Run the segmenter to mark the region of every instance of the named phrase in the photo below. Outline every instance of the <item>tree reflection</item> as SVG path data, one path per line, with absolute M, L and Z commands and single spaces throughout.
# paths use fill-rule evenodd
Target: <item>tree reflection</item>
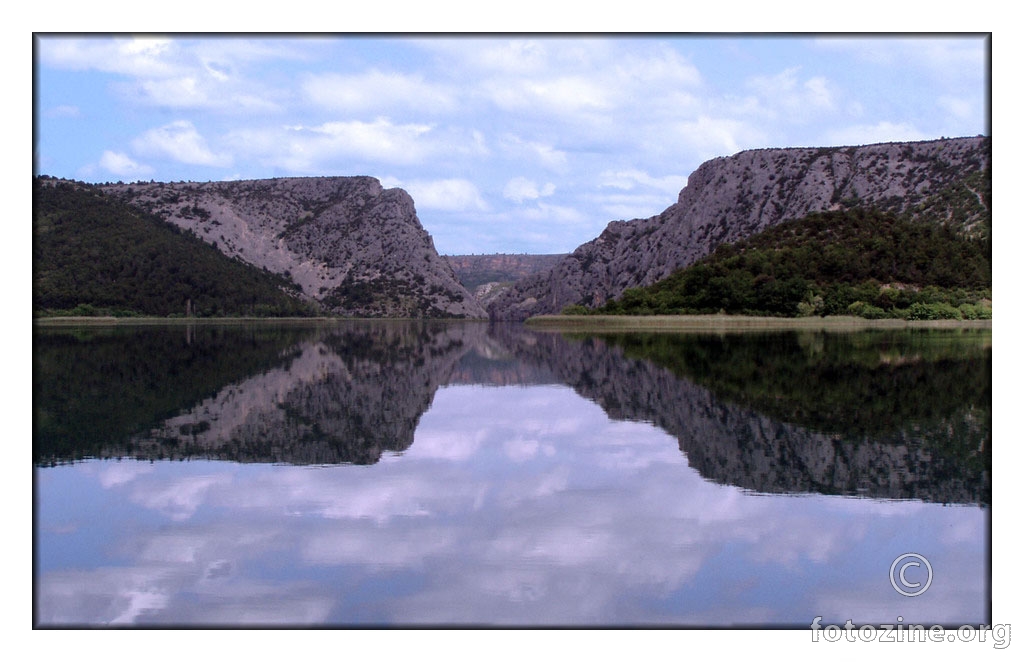
M 185 459 L 198 458 L 299 464 L 376 463 L 385 452 L 403 452 L 413 443 L 417 425 L 440 387 L 450 384 L 519 385 L 562 383 L 601 406 L 612 419 L 650 421 L 675 437 L 688 460 L 706 479 L 767 493 L 812 492 L 964 503 L 989 503 L 991 459 L 991 332 L 907 332 L 730 334 L 618 334 L 569 337 L 531 331 L 521 326 L 479 323 L 354 321 L 303 325 L 170 326 L 103 329 L 37 329 L 35 341 L 35 463 L 43 465 L 89 458 Z

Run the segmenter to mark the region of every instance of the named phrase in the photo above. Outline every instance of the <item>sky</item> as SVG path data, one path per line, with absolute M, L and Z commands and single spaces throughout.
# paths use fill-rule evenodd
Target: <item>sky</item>
M 298 176 L 372 176 L 412 194 L 419 218 L 440 253 L 564 253 L 597 236 L 610 221 L 654 216 L 675 202 L 690 173 L 704 161 L 754 148 L 839 146 L 989 134 L 989 37 L 977 34 L 875 36 L 823 35 L 446 36 L 74 36 L 40 33 L 34 36 L 34 173 L 85 181 L 213 181 Z

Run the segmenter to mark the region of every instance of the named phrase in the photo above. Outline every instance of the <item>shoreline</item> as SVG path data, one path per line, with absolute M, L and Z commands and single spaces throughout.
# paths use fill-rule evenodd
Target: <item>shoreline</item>
M 702 331 L 721 332 L 773 330 L 855 331 L 877 329 L 992 329 L 992 320 L 914 320 L 888 319 L 872 320 L 850 316 L 811 317 L 793 318 L 720 315 L 675 315 L 629 316 L 607 315 L 541 315 L 527 319 L 524 323 L 532 329 L 548 331 L 633 331 L 656 332 Z
M 886 319 L 872 320 L 850 316 L 808 317 L 796 318 L 725 315 L 655 315 L 647 316 L 603 315 L 540 315 L 529 318 L 522 323 L 526 326 L 540 331 L 590 331 L 599 332 L 630 331 L 657 332 L 706 331 L 719 332 L 774 330 L 795 330 L 850 331 L 880 329 L 992 329 L 992 320 L 914 320 Z M 89 326 L 178 325 L 284 324 L 333 324 L 351 322 L 383 322 L 406 321 L 457 323 L 490 323 L 485 319 L 433 318 L 278 317 L 166 318 L 156 317 L 33 317 L 33 327 Z
M 98 316 L 94 317 L 50 317 L 32 318 L 33 327 L 87 326 L 177 325 L 280 324 L 329 324 L 351 322 L 383 322 L 404 321 L 441 322 L 487 322 L 483 319 L 437 318 L 364 318 L 342 317 L 226 317 L 192 318 L 130 317 Z

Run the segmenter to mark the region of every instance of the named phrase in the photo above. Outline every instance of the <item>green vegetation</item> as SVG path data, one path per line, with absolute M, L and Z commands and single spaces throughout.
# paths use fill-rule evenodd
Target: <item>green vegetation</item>
M 296 286 L 288 279 L 229 258 L 207 243 L 167 222 L 115 200 L 92 186 L 65 182 L 53 183 L 38 179 L 34 182 L 33 309 L 34 316 L 110 316 L 211 317 L 234 316 L 267 317 L 304 317 L 317 314 L 315 307 L 297 296 Z
M 818 330 L 842 332 L 876 329 L 904 329 L 917 328 L 934 329 L 991 328 L 991 320 L 911 320 L 891 318 L 871 319 L 849 315 L 837 316 L 779 317 L 716 314 L 708 315 L 631 315 L 594 314 L 535 315 L 524 322 L 530 327 L 545 331 L 602 333 L 631 331 L 638 332 L 690 333 L 697 332 L 734 333 L 773 330 Z
M 566 307 L 562 314 L 594 313 L 619 315 L 682 314 L 729 314 L 790 317 L 853 315 L 870 319 L 893 318 L 911 320 L 962 319 L 991 319 L 991 241 L 987 236 L 968 238 L 949 225 L 917 221 L 869 209 L 854 209 L 849 211 L 816 213 L 802 219 L 785 222 L 734 244 L 722 244 L 707 258 L 678 271 L 649 287 L 627 289 L 620 298 L 593 311 L 577 306 Z
M 147 430 L 216 393 L 226 385 L 282 364 L 299 353 L 298 343 L 316 333 L 307 326 L 277 325 L 269 321 L 259 325 L 183 325 L 37 328 L 34 334 L 33 427 L 33 463 L 50 464 L 103 455 L 103 448 L 124 447 L 131 453 L 130 438 Z
M 902 444 L 918 439 L 939 457 L 953 460 L 961 478 L 991 472 L 991 402 L 992 376 L 991 331 L 984 329 L 954 329 L 950 330 L 877 330 L 854 333 L 798 331 L 738 334 L 688 334 L 610 333 L 597 335 L 605 342 L 621 348 L 626 357 L 649 361 L 708 389 L 721 400 L 756 410 L 773 420 L 793 424 L 851 441 L 866 440 Z M 991 502 L 987 490 L 982 501 Z
M 463 295 L 452 292 L 437 284 L 428 286 L 422 275 L 417 274 L 411 282 L 385 275 L 365 280 L 359 280 L 348 275 L 342 283 L 321 299 L 323 305 L 330 309 L 351 311 L 358 316 L 364 315 L 372 317 L 404 317 L 433 319 L 466 317 L 447 312 L 433 303 L 433 297 L 443 298 L 452 303 L 462 302 Z

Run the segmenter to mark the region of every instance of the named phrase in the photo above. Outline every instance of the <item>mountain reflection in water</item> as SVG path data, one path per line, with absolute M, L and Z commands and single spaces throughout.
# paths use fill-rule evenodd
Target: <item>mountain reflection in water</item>
M 566 336 L 486 323 L 353 321 L 330 323 L 36 329 L 34 353 L 34 623 L 38 625 L 333 625 L 808 626 L 817 615 L 826 623 L 979 624 L 990 620 L 988 553 L 991 452 L 990 332 L 928 332 Z M 936 570 L 928 592 L 911 600 L 893 590 L 888 574 L 893 559 L 908 552 L 923 554 Z
M 347 322 L 312 326 L 264 325 L 38 329 L 35 338 L 35 464 L 42 467 L 88 458 L 201 459 L 297 464 L 376 464 L 383 454 L 409 450 L 419 422 L 441 387 L 456 385 L 505 386 L 565 385 L 602 408 L 610 419 L 651 422 L 675 438 L 688 463 L 708 480 L 762 493 L 817 493 L 988 505 L 991 497 L 991 331 L 880 331 L 849 333 L 797 332 L 762 334 L 628 334 L 572 337 L 528 330 L 522 326 L 440 322 Z

